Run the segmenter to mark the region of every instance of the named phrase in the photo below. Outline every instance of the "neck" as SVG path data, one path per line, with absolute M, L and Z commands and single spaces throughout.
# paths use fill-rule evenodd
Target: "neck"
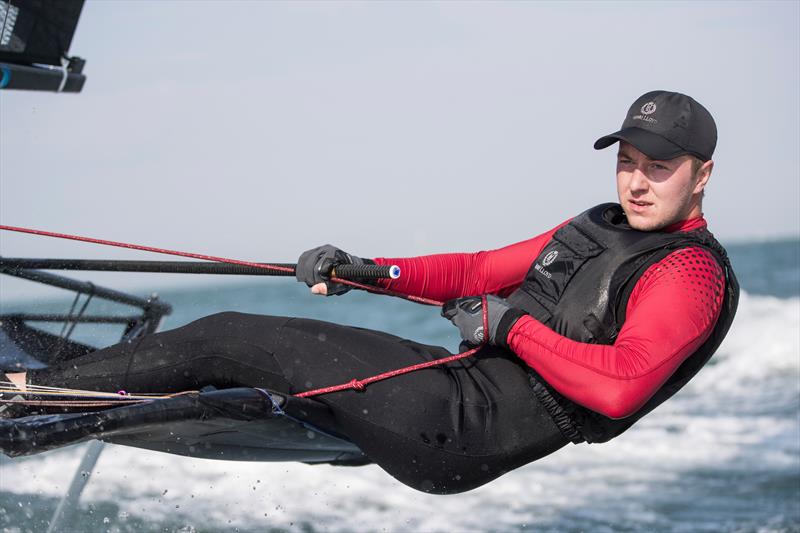
M 669 225 L 658 231 L 660 231 L 668 233 L 693 231 L 707 227 L 707 223 L 701 214 L 700 216 L 687 218 Z
M 684 216 L 684 220 L 686 220 L 701 217 L 703 216 L 702 205 L 702 199 L 698 199 L 697 201 L 693 201 L 692 204 L 693 204 L 689 212 L 685 218 Z
M 676 215 L 676 220 L 667 226 L 670 227 L 678 226 L 682 223 L 686 221 L 703 217 L 703 211 L 702 207 L 703 193 L 699 192 L 690 196 L 687 200 L 687 202 Z

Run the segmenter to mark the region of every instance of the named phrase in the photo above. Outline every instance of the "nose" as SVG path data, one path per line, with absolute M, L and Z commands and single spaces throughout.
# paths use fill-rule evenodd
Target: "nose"
M 649 181 L 646 175 L 641 169 L 637 167 L 633 172 L 631 178 L 629 186 L 632 193 L 639 193 L 646 192 L 649 187 Z

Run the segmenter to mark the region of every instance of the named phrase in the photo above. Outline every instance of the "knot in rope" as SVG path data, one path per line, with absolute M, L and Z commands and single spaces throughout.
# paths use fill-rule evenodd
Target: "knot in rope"
M 362 392 L 366 389 L 366 387 L 363 382 L 359 380 L 354 378 L 349 384 L 349 386 L 353 389 L 357 391 Z

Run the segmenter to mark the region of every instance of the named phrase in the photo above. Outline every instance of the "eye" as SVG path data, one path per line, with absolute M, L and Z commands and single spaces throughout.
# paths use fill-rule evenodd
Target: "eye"
M 654 168 L 657 170 L 668 170 L 670 169 L 666 166 L 659 163 L 653 163 L 652 166 Z

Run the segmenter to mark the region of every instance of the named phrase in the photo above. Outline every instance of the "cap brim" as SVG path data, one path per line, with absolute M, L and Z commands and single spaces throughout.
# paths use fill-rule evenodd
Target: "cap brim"
M 619 131 L 600 138 L 594 144 L 594 148 L 598 150 L 606 148 L 619 141 L 626 141 L 650 158 L 657 160 L 668 160 L 690 152 L 663 137 L 659 135 L 640 128 L 632 127 L 630 128 L 625 128 Z

